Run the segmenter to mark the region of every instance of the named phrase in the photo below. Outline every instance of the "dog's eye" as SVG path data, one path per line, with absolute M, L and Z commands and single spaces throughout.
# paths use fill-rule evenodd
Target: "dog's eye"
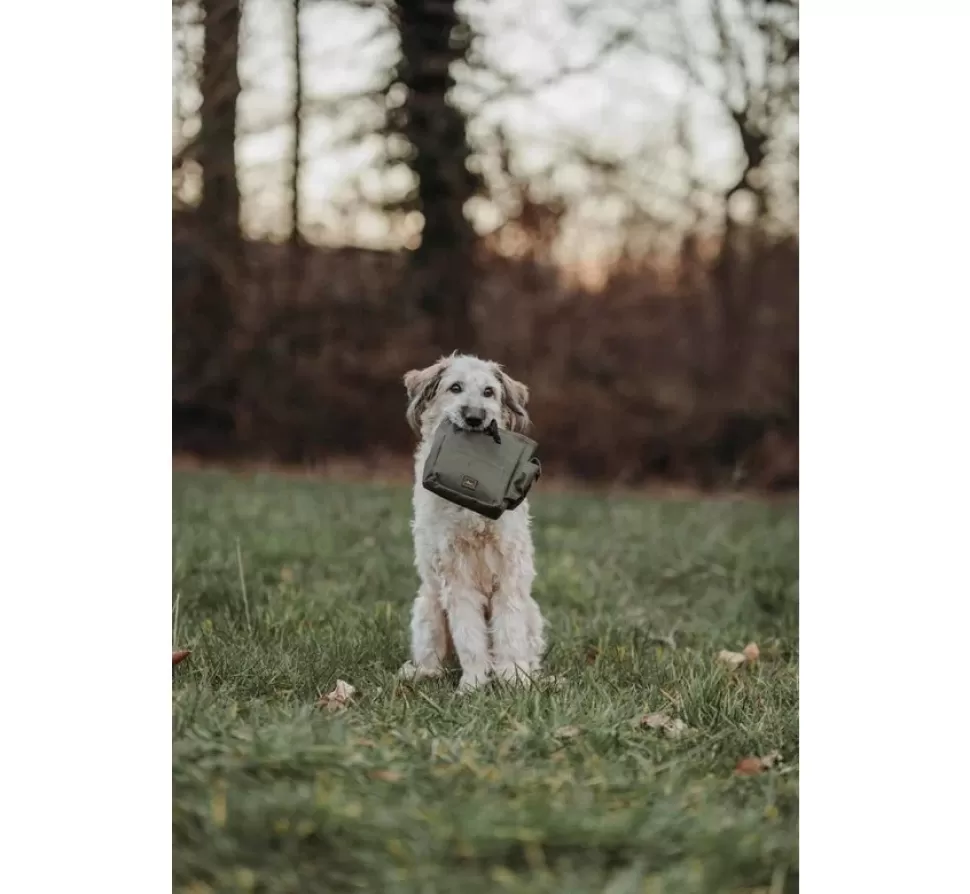
M 455 382 L 450 386 L 449 391 L 456 394 L 460 393 L 462 390 L 462 386 L 460 382 Z
M 494 389 L 491 387 L 486 387 L 483 391 L 483 396 L 486 398 L 492 398 L 494 395 Z

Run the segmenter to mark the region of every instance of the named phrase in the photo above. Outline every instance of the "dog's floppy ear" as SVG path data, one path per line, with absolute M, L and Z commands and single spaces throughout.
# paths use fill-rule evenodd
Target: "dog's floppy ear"
M 526 431 L 531 423 L 526 407 L 529 397 L 529 390 L 526 385 L 512 378 L 499 367 L 495 367 L 501 383 L 503 408 L 505 412 L 507 426 L 511 431 L 520 432 Z
M 408 394 L 409 403 L 406 416 L 409 425 L 415 433 L 420 433 L 420 421 L 423 413 L 428 404 L 435 396 L 442 374 L 448 364 L 448 358 L 443 358 L 436 363 L 424 369 L 412 369 L 404 375 L 403 382 Z

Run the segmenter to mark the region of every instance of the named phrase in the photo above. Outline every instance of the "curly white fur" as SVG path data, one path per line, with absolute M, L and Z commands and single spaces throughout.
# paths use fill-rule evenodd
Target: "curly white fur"
M 436 427 L 446 418 L 460 426 L 468 426 L 471 419 L 486 427 L 494 418 L 501 429 L 523 430 L 530 423 L 525 409 L 529 389 L 507 376 L 498 365 L 469 355 L 452 355 L 423 370 L 410 370 L 403 379 L 409 396 L 408 421 L 420 437 L 415 457 L 412 525 L 416 566 L 421 582 L 413 607 L 411 627 L 412 659 L 401 668 L 401 676 L 412 679 L 441 676 L 446 658 L 455 652 L 462 669 L 459 691 L 467 691 L 485 684 L 491 676 L 505 681 L 526 683 L 538 672 L 544 647 L 544 620 L 531 592 L 535 573 L 528 501 L 494 521 L 457 506 L 425 490 L 420 481 Z

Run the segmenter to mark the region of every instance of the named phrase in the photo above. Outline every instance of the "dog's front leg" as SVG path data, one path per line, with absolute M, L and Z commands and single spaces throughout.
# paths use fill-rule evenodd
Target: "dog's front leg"
M 440 602 L 437 588 L 429 582 L 422 583 L 412 608 L 411 629 L 412 660 L 408 662 L 400 669 L 399 676 L 404 679 L 415 680 L 438 677 L 444 672 L 443 664 L 448 652 L 448 635 L 446 618 Z
M 451 582 L 442 587 L 442 600 L 446 613 L 454 647 L 462 669 L 459 691 L 466 692 L 484 685 L 488 680 L 490 667 L 488 645 L 488 632 L 485 617 L 485 597 L 469 585 Z
M 539 607 L 527 589 L 520 590 L 503 586 L 494 596 L 492 602 L 491 634 L 493 670 L 496 678 L 506 682 L 517 682 L 528 686 L 532 675 L 539 670 L 544 643 L 543 629 L 544 623 Z

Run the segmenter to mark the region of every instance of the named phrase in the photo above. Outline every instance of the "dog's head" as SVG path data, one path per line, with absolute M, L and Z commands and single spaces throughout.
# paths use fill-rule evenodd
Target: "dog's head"
M 406 416 L 410 426 L 417 433 L 431 432 L 446 418 L 460 428 L 473 430 L 487 428 L 494 419 L 500 428 L 521 432 L 527 428 L 530 421 L 526 410 L 529 394 L 527 387 L 508 376 L 498 364 L 468 355 L 451 355 L 424 369 L 410 371 L 403 376 L 409 402 Z

